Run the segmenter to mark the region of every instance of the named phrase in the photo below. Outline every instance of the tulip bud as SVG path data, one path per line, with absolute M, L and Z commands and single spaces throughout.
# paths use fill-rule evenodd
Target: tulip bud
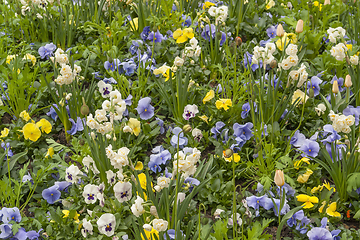
M 278 37 L 283 37 L 284 35 L 284 30 L 281 24 L 279 24 L 277 28 L 276 33 Z
M 302 33 L 303 31 L 303 20 L 299 19 L 301 20 L 298 20 L 295 31 L 297 33 Z
M 275 184 L 280 187 L 284 185 L 285 183 L 283 170 L 276 170 L 274 180 Z
M 330 0 L 325 0 L 324 3 L 324 5 L 330 5 Z
M 349 75 L 347 75 L 345 79 L 345 84 L 344 82 L 345 87 L 347 87 L 348 88 L 352 86 L 351 76 Z
M 86 104 L 84 98 L 82 98 L 83 102 L 83 105 L 82 105 L 80 110 L 81 114 L 85 116 L 88 115 L 89 111 L 89 108 Z
M 186 133 L 192 131 L 192 127 L 188 124 L 187 124 L 183 126 L 183 131 Z
M 242 39 L 240 37 L 236 37 L 235 40 L 237 46 L 240 46 L 242 43 Z
M 149 224 L 144 224 L 143 227 L 143 229 L 149 232 L 153 231 L 152 230 L 152 226 Z
M 337 80 L 334 80 L 332 88 L 332 92 L 336 94 L 339 92 L 339 89 Z
M 272 69 L 277 67 L 277 61 L 275 59 L 270 62 L 270 66 Z
M 233 153 L 233 150 L 231 149 L 226 149 L 224 153 L 224 157 L 227 158 L 228 158 L 232 157 Z

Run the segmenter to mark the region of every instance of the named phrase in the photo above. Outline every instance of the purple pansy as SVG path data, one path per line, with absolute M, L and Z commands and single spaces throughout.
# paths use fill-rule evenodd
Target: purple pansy
M 306 139 L 303 143 L 303 145 L 298 149 L 304 152 L 304 156 L 316 157 L 318 154 L 320 149 L 319 144 L 315 141 L 310 140 Z
M 146 97 L 139 100 L 138 105 L 136 109 L 138 113 L 139 114 L 141 119 L 146 120 L 150 119 L 154 114 L 154 107 L 150 105 L 151 99 L 150 97 Z
M 50 204 L 52 204 L 59 199 L 60 199 L 61 193 L 59 190 L 59 186 L 55 185 L 51 187 L 43 190 L 42 193 L 42 197 Z

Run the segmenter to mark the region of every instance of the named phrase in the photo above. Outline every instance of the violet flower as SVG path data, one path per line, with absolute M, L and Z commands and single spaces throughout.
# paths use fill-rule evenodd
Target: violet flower
M 188 140 L 185 136 L 184 138 L 184 134 L 181 128 L 177 127 L 175 127 L 172 131 L 173 135 L 170 141 L 171 145 L 175 148 L 177 148 L 178 144 L 180 149 L 181 147 L 181 149 L 187 145 L 188 141 Z
M 146 120 L 150 119 L 154 114 L 154 107 L 150 105 L 151 99 L 150 97 L 146 97 L 139 100 L 138 105 L 136 109 L 138 113 L 139 114 L 141 119 Z
M 315 96 L 319 95 L 320 91 L 320 85 L 323 81 L 318 77 L 317 76 L 313 76 L 309 82 L 308 80 L 307 87 L 307 91 L 308 95 L 309 93 L 310 88 L 312 88 L 314 92 L 314 96 Z
M 164 41 L 164 37 L 159 31 L 158 29 L 157 32 L 150 32 L 147 38 L 147 40 L 149 40 L 156 43 L 160 43 L 163 39 Z
M 55 185 L 51 187 L 43 190 L 42 192 L 42 196 L 49 204 L 53 204 L 54 203 L 59 199 L 60 199 L 61 193 L 58 189 L 59 189 L 59 186 Z
M 217 139 L 217 135 L 221 133 L 221 130 L 225 125 L 226 124 L 220 121 L 218 121 L 215 125 L 215 127 L 211 128 L 210 132 L 211 130 L 211 133 L 215 134 L 212 136 L 216 139 Z
M 316 157 L 318 154 L 320 149 L 319 144 L 315 141 L 313 141 L 306 139 L 303 144 L 299 149 L 300 150 L 304 152 L 303 156 L 305 156 Z

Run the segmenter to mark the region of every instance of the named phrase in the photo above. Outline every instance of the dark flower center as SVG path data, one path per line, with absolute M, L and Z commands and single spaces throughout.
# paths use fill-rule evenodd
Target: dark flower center
M 121 194 L 121 198 L 127 197 L 127 195 L 128 191 L 123 192 Z
M 94 194 L 88 194 L 88 200 L 94 200 Z
M 110 224 L 106 225 L 105 231 L 112 231 L 112 227 L 110 226 L 113 224 L 109 223 Z
M 106 87 L 102 90 L 104 90 L 104 95 L 110 94 L 110 90 L 109 92 L 108 87 Z
M 72 175 L 68 173 L 67 177 L 68 175 L 68 179 L 73 180 Z

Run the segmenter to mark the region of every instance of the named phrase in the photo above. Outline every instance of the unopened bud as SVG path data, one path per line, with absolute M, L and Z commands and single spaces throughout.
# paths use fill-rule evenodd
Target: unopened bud
M 231 149 L 226 149 L 224 153 L 224 157 L 227 158 L 228 158 L 232 157 L 233 153 L 233 150 Z
M 349 75 L 347 75 L 345 79 L 345 84 L 344 82 L 345 87 L 347 87 L 348 88 L 352 86 L 351 76 Z
M 314 90 L 315 89 L 311 88 L 309 90 L 309 97 L 312 98 L 314 97 Z
M 338 81 L 336 80 L 334 80 L 332 88 L 332 92 L 336 94 L 339 92 Z
M 324 3 L 324 5 L 330 5 L 330 0 L 325 0 Z
M 240 37 L 236 37 L 235 40 L 236 45 L 239 46 L 242 44 L 242 39 Z
M 345 58 L 348 65 L 351 65 L 351 62 L 348 56 L 346 54 Z
M 285 183 L 284 176 L 284 172 L 281 170 L 276 170 L 274 180 L 275 184 L 280 187 L 284 185 Z
M 192 127 L 188 124 L 187 124 L 183 126 L 183 131 L 186 133 L 192 131 Z
M 89 114 L 89 108 L 86 104 L 84 98 L 82 98 L 83 101 L 83 105 L 82 105 L 80 110 L 81 114 L 85 116 Z
M 283 37 L 284 35 L 284 30 L 281 24 L 279 24 L 277 28 L 276 33 L 278 37 Z
M 90 132 L 92 133 L 90 134 L 93 140 L 95 139 L 95 133 L 94 132 Z
M 277 67 L 277 62 L 275 59 L 270 62 L 270 67 L 273 69 Z
M 303 20 L 299 19 L 301 20 L 298 20 L 295 31 L 297 33 L 302 33 L 303 31 Z
M 151 206 L 150 209 L 150 211 L 151 215 L 152 215 L 157 218 L 158 218 L 158 215 L 157 210 L 155 206 Z

